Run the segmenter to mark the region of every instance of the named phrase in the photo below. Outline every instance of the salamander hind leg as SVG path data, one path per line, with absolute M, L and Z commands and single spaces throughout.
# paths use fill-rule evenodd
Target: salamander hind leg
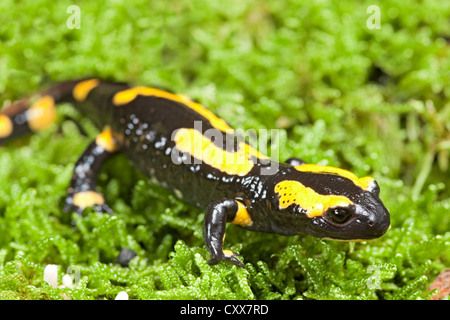
M 224 242 L 226 223 L 229 222 L 235 224 L 241 224 L 236 222 L 237 216 L 242 207 L 239 202 L 233 199 L 222 199 L 209 204 L 205 213 L 204 227 L 203 232 L 207 249 L 213 257 L 207 262 L 212 265 L 224 260 L 229 262 L 237 266 L 244 268 L 244 266 L 237 258 L 238 254 L 228 250 L 223 250 L 223 240 Z
M 96 191 L 96 187 L 97 177 L 103 163 L 119 150 L 115 143 L 109 128 L 105 128 L 103 132 L 97 136 L 96 140 L 91 143 L 76 163 L 70 186 L 68 190 L 68 194 L 65 201 L 64 212 L 74 211 L 80 214 L 88 207 L 92 207 L 99 212 L 112 213 L 112 209 L 106 204 L 104 196 L 100 193 Z

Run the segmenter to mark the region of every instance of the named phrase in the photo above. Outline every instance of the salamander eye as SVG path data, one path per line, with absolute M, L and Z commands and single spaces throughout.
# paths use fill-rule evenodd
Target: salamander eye
M 326 213 L 326 216 L 330 218 L 331 221 L 337 224 L 342 224 L 348 221 L 351 216 L 352 216 L 352 212 L 347 209 L 348 208 L 336 207 L 338 208 L 333 208 L 329 209 Z

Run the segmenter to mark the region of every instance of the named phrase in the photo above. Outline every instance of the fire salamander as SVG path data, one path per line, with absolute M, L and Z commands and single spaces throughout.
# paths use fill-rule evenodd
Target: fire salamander
M 273 161 L 239 138 L 235 131 L 224 121 L 198 103 L 184 96 L 153 88 L 140 86 L 132 87 L 125 84 L 108 82 L 97 79 L 85 79 L 60 83 L 45 91 L 14 103 L 0 113 L 0 144 L 25 133 L 43 130 L 56 119 L 55 105 L 62 102 L 70 102 L 90 119 L 102 131 L 87 148 L 76 163 L 65 203 L 65 212 L 74 211 L 80 213 L 87 207 L 93 207 L 98 211 L 112 213 L 103 195 L 96 191 L 96 181 L 102 164 L 113 155 L 122 151 L 138 169 L 185 201 L 204 210 L 204 240 L 211 255 L 210 264 L 215 264 L 223 260 L 242 267 L 236 253 L 223 249 L 226 223 L 231 223 L 249 230 L 274 233 L 285 235 L 307 234 L 317 237 L 338 240 L 356 241 L 380 237 L 386 232 L 390 224 L 390 215 L 379 197 L 379 186 L 372 177 L 359 178 L 351 172 L 333 167 L 306 163 L 300 159 L 292 158 L 283 163 Z

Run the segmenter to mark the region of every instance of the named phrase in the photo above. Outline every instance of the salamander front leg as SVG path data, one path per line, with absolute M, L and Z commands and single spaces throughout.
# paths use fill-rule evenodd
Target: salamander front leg
M 210 264 L 216 264 L 221 261 L 225 260 L 237 266 L 245 268 L 244 266 L 237 258 L 238 254 L 228 250 L 223 250 L 223 244 L 225 233 L 226 223 L 229 222 L 243 226 L 247 225 L 252 220 L 243 221 L 241 216 L 242 216 L 243 205 L 239 202 L 233 199 L 222 199 L 209 204 L 207 208 L 206 208 L 203 232 L 207 250 L 211 253 L 212 257 L 208 262 Z
M 112 213 L 112 210 L 105 202 L 104 196 L 95 190 L 97 177 L 103 163 L 115 153 L 118 151 L 111 132 L 109 128 L 105 128 L 103 132 L 97 136 L 96 140 L 91 143 L 79 159 L 76 164 L 66 199 L 65 204 L 64 211 L 68 212 L 72 210 L 80 214 L 88 207 L 92 207 L 99 212 Z

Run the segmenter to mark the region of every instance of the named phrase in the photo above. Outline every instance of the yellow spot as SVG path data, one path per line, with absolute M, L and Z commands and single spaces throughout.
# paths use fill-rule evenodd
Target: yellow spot
M 237 201 L 236 201 L 238 204 L 238 210 L 236 214 L 234 219 L 233 219 L 232 223 L 235 224 L 242 226 L 250 226 L 254 223 L 253 222 L 250 217 L 246 208 L 241 202 Z
M 332 174 L 340 176 L 348 179 L 352 181 L 355 185 L 360 187 L 364 190 L 368 190 L 371 184 L 374 180 L 373 178 L 369 177 L 358 178 L 356 175 L 349 171 L 339 168 L 329 166 L 325 166 L 313 164 L 303 164 L 295 167 L 296 170 L 304 172 L 309 172 L 327 174 Z
M 97 136 L 96 140 L 96 144 L 102 147 L 107 151 L 112 153 L 118 151 L 118 147 L 111 130 L 109 126 L 106 126 L 102 132 Z
M 97 192 L 93 191 L 84 191 L 86 192 L 81 192 L 74 194 L 73 201 L 74 205 L 79 206 L 77 207 L 83 208 L 90 207 L 94 205 L 100 205 L 104 204 L 105 201 L 103 195 Z
M 120 106 L 128 103 L 135 99 L 139 95 L 150 96 L 154 96 L 167 99 L 178 102 L 182 103 L 198 113 L 209 120 L 212 126 L 215 128 L 225 132 L 227 130 L 232 130 L 232 128 L 227 125 L 226 122 L 215 115 L 212 112 L 201 105 L 191 100 L 184 95 L 174 94 L 168 92 L 153 88 L 139 86 L 116 93 L 113 98 L 113 102 L 116 106 Z
M 13 124 L 11 120 L 8 116 L 4 115 L 0 115 L 0 138 L 4 138 L 10 136 L 13 131 Z
M 261 154 L 256 150 L 254 148 L 243 142 L 239 142 L 239 150 L 236 152 L 229 152 L 217 146 L 210 140 L 194 129 L 182 128 L 176 132 L 174 141 L 175 141 L 177 149 L 183 152 L 188 153 L 196 159 L 201 161 L 214 168 L 231 175 L 246 175 L 254 166 L 254 162 L 250 159 L 253 156 L 263 159 L 267 159 L 267 157 Z
M 232 251 L 228 250 L 223 250 L 223 254 L 226 256 L 234 256 L 234 253 Z
M 330 208 L 337 207 L 346 207 L 354 203 L 347 198 L 348 197 L 335 195 L 323 195 L 316 193 L 313 189 L 306 187 L 298 181 L 285 180 L 278 183 L 275 187 L 275 191 L 279 196 L 279 208 L 284 209 L 293 204 L 297 204 L 306 211 L 306 215 L 310 218 L 321 215 Z
M 27 112 L 27 118 L 29 126 L 33 131 L 39 131 L 44 129 L 51 125 L 56 119 L 56 114 L 55 105 L 53 97 L 47 95 L 42 97 L 34 103 L 32 105 Z
M 73 97 L 78 101 L 84 101 L 91 90 L 97 86 L 101 82 L 97 79 L 92 79 L 90 80 L 82 81 L 75 86 L 72 93 L 73 93 Z

